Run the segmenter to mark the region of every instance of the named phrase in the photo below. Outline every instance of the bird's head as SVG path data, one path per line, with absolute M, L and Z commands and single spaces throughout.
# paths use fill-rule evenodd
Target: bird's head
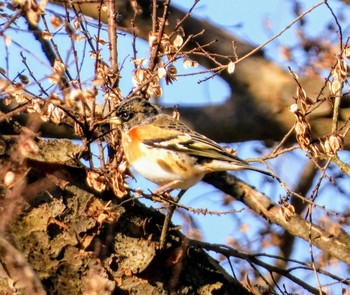
M 123 130 L 128 130 L 133 127 L 146 124 L 152 121 L 156 115 L 160 114 L 160 109 L 152 104 L 147 100 L 143 98 L 139 97 L 132 97 L 134 98 L 127 99 L 121 102 L 116 109 L 114 116 L 107 120 L 107 122 L 121 126 Z

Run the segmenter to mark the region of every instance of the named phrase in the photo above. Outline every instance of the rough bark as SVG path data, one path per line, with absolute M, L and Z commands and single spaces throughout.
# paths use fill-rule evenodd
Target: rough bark
M 248 290 L 224 271 L 219 264 L 200 248 L 191 246 L 188 240 L 177 230 L 171 230 L 166 249 L 158 250 L 158 244 L 164 216 L 155 209 L 145 207 L 137 200 L 126 197 L 128 201 L 117 199 L 111 191 L 100 194 L 93 191 L 85 185 L 86 169 L 73 166 L 71 157 L 80 149 L 65 140 L 45 141 L 38 139 L 39 153 L 25 160 L 25 167 L 28 173 L 12 187 L 11 193 L 2 185 L 1 198 L 2 221 L 8 220 L 6 234 L 0 240 L 1 266 L 0 276 L 1 280 L 0 293 L 35 294 L 80 294 L 95 291 L 99 294 L 168 294 L 172 292 L 179 294 L 251 294 Z M 10 140 L 5 140 L 6 150 L 0 158 L 1 167 L 12 167 L 14 162 L 9 153 L 17 149 L 13 136 Z M 15 212 L 10 217 L 9 202 L 17 204 Z

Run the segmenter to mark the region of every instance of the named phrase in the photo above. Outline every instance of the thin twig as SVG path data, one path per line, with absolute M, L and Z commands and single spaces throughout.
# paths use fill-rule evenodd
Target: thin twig
M 183 43 L 182 45 L 166 63 L 164 63 L 163 67 L 165 68 L 170 64 L 177 60 L 177 56 L 188 42 L 192 39 L 193 36 L 191 34 Z M 144 81 L 143 82 L 141 85 L 136 88 L 132 89 L 134 90 L 125 98 L 131 97 L 141 90 L 141 89 L 152 81 L 158 74 L 156 71 L 150 76 L 150 78 Z
M 178 21 L 174 29 L 174 31 L 177 31 L 184 21 L 191 16 L 191 14 L 196 5 L 201 1 L 199 0 L 195 0 L 194 2 L 188 11 L 182 19 Z
M 163 13 L 160 24 L 159 24 L 157 32 L 157 37 L 156 42 L 152 45 L 150 59 L 149 68 L 152 72 L 153 71 L 157 63 L 156 61 L 158 57 L 158 53 L 163 36 L 167 19 L 169 11 L 170 4 L 170 0 L 165 0 L 163 6 L 164 8 Z M 154 18 L 157 19 L 156 11 L 157 10 L 153 11 L 154 15 L 152 15 L 152 19 L 154 22 Z M 152 31 L 153 29 L 153 25 L 155 24 L 152 24 Z M 156 31 L 152 32 L 155 33 L 155 32 Z
M 269 264 L 261 260 L 257 259 L 257 257 L 262 256 L 278 259 L 284 260 L 283 257 L 265 254 L 246 254 L 226 245 L 218 244 L 211 244 L 211 243 L 194 240 L 190 240 L 190 246 L 199 247 L 206 249 L 210 251 L 214 251 L 223 255 L 226 257 L 235 257 L 247 261 L 255 270 L 257 266 L 262 267 L 270 272 L 278 273 L 296 283 L 313 294 L 318 293 L 318 289 L 311 286 L 304 281 L 291 274 L 292 269 L 293 270 L 297 268 L 287 269 L 282 269 Z M 296 260 L 287 260 L 298 263 L 305 267 L 308 270 L 312 270 L 312 268 L 303 263 Z M 317 271 L 324 274 L 328 273 L 324 271 L 316 268 Z M 340 278 L 336 278 L 337 280 L 341 280 Z
M 109 39 L 110 59 L 110 64 L 114 74 L 118 72 L 118 61 L 117 40 L 117 28 L 115 16 L 116 14 L 116 7 L 115 2 L 114 0 L 110 0 L 109 2 L 108 0 L 108 35 Z
M 78 62 L 79 60 L 75 44 L 75 39 L 76 35 L 74 32 L 70 39 L 71 41 L 72 50 L 74 57 L 74 62 L 76 69 L 77 74 L 77 78 L 75 80 L 78 84 L 80 89 L 82 89 L 81 81 L 80 76 L 80 70 Z M 67 24 L 71 23 L 70 22 L 70 17 L 69 10 L 67 9 L 65 10 L 66 14 Z M 47 29 L 48 31 L 48 28 Z
M 160 249 L 164 249 L 164 247 L 166 240 L 169 228 L 170 223 L 173 215 L 177 206 L 177 204 L 180 200 L 183 195 L 185 194 L 186 190 L 181 190 L 178 194 L 174 199 L 174 204 L 168 204 L 167 213 L 167 214 L 165 217 L 161 233 L 159 244 Z
M 313 249 L 312 236 L 312 229 L 313 225 L 312 214 L 313 206 L 310 206 L 310 213 L 309 218 L 310 222 L 309 239 L 309 248 L 311 260 L 312 269 L 313 269 L 316 280 L 317 281 L 319 294 L 322 295 L 323 293 L 317 270 L 317 267 L 315 261 Z
M 30 67 L 28 65 L 26 61 L 26 57 L 24 56 L 23 52 L 20 52 L 20 56 L 22 57 L 22 62 L 25 66 L 27 69 L 30 76 L 34 81 L 35 83 L 39 88 L 42 92 L 44 94 L 48 96 L 50 96 L 49 95 L 43 87 L 41 83 L 36 78 Z
M 342 53 L 344 49 L 343 46 L 343 39 L 342 28 L 338 20 L 338 19 L 333 10 L 330 6 L 328 2 L 329 1 L 325 1 L 325 4 L 330 11 L 335 21 L 338 28 L 339 40 L 340 53 L 341 51 Z
M 17 19 L 22 16 L 23 12 L 23 8 L 18 8 L 15 13 L 8 19 L 4 25 L 2 25 L 2 30 L 0 32 L 0 36 L 4 36 L 4 32 L 9 28 L 10 28 L 11 24 L 16 22 Z
M 218 216 L 241 212 L 245 209 L 244 208 L 221 211 L 215 210 L 210 210 L 206 208 L 196 208 L 190 207 L 175 201 L 171 198 L 166 198 L 162 195 L 147 194 L 139 189 L 134 189 L 127 187 L 126 190 L 127 190 L 134 193 L 140 196 L 135 198 L 145 198 L 154 202 L 160 202 L 164 203 L 165 202 L 174 205 L 178 206 L 177 207 L 196 214 L 209 215 L 216 215 Z
M 279 37 L 288 30 L 303 17 L 311 12 L 318 7 L 326 3 L 327 1 L 328 0 L 323 0 L 304 12 L 296 18 L 288 25 L 281 31 L 277 34 L 272 37 L 268 40 L 248 53 L 242 57 L 235 61 L 235 63 L 238 63 L 260 50 L 268 44 L 274 40 Z

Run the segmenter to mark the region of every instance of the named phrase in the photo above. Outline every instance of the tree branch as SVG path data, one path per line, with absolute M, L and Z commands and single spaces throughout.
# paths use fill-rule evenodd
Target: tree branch
M 270 198 L 260 193 L 250 186 L 227 172 L 220 173 L 208 174 L 204 180 L 219 189 L 245 204 L 257 214 L 260 215 L 268 221 L 279 225 L 293 235 L 301 238 L 308 242 L 311 239 L 312 244 L 330 255 L 339 259 L 349 265 L 350 265 L 350 238 L 343 230 L 338 234 L 331 233 L 318 226 L 307 221 L 297 214 L 287 221 L 281 212 L 280 206 L 272 201 Z
M 288 72 L 282 69 L 264 57 L 261 50 L 243 61 L 237 64 L 234 74 L 230 74 L 225 71 L 221 73 L 221 77 L 227 82 L 232 90 L 232 93 L 225 105 L 190 108 L 179 108 L 182 118 L 190 122 L 196 130 L 220 142 L 232 142 L 252 140 L 268 140 L 279 141 L 290 129 L 294 123 L 294 118 L 288 109 L 294 101 L 296 87 Z M 244 56 L 256 48 L 223 30 L 203 20 L 190 17 L 181 24 L 186 35 L 195 35 L 205 29 L 205 33 L 198 36 L 194 42 L 190 42 L 185 46 L 184 50 L 190 51 L 197 46 L 213 43 L 206 50 L 220 56 L 233 56 L 232 42 L 234 41 L 238 57 Z M 143 10 L 136 18 L 134 23 L 134 12 L 129 1 L 116 1 L 116 9 L 122 16 L 118 28 L 130 32 L 137 28 L 137 36 L 147 40 L 149 34 L 152 30 L 152 21 L 151 0 L 137 2 Z M 332 122 L 329 116 L 332 112 L 332 106 L 324 104 L 311 114 L 310 119 L 315 137 L 323 136 Z M 324 78 L 312 76 L 300 78 L 301 84 L 311 99 L 316 98 L 324 83 Z M 108 19 L 106 12 L 97 15 L 96 3 L 80 3 L 79 8 L 84 14 L 107 23 Z M 172 6 L 165 32 L 169 34 L 177 25 L 177 21 L 183 19 L 188 14 Z M 203 55 L 197 55 L 192 57 L 198 61 L 201 65 L 209 69 L 216 66 L 213 60 Z M 346 118 L 349 106 L 343 105 L 340 118 Z M 346 148 L 350 148 L 350 137 L 348 134 L 344 139 Z M 59 1 L 50 0 L 57 5 Z M 222 62 L 227 64 L 227 59 Z

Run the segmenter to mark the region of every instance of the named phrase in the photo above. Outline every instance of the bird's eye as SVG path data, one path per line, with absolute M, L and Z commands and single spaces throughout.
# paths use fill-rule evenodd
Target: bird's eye
M 130 117 L 132 115 L 128 112 L 124 111 L 122 112 L 121 112 L 119 116 L 120 116 L 123 121 L 127 121 Z

